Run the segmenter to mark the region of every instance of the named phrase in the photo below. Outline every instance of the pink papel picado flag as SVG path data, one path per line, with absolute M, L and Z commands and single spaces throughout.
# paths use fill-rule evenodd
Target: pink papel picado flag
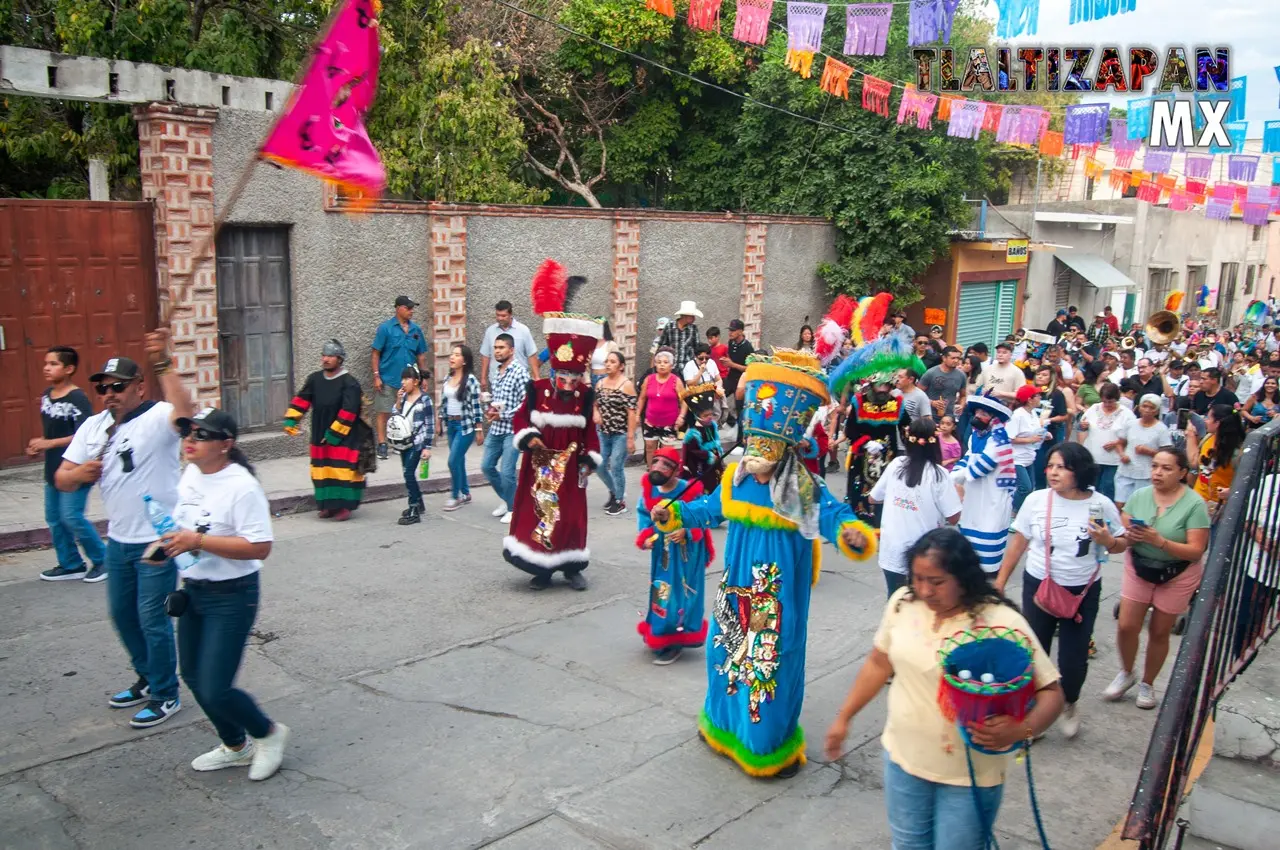
M 363 119 L 375 98 L 380 55 L 377 18 L 381 5 L 375 0 L 346 0 L 314 48 L 300 85 L 296 89 L 260 149 L 261 157 L 287 167 L 297 168 L 363 194 L 376 196 L 384 189 L 387 175 L 365 127 Z

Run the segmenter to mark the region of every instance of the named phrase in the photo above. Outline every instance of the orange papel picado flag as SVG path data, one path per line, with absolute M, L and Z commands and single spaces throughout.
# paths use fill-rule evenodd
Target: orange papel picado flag
M 379 195 L 386 184 L 385 170 L 362 122 L 375 97 L 380 56 L 377 17 L 381 7 L 376 0 L 345 0 L 314 49 L 301 81 L 259 150 L 259 156 L 281 165 L 307 171 L 358 194 Z
M 849 99 L 848 82 L 853 70 L 852 66 L 846 64 L 829 56 L 825 63 L 822 77 L 820 83 L 820 88 L 828 93 L 845 99 Z
M 646 0 L 646 8 L 654 11 L 674 19 L 675 15 L 674 0 Z
M 1045 156 L 1062 156 L 1064 149 L 1064 137 L 1063 133 L 1059 132 L 1046 131 L 1041 138 L 1039 149 L 1040 153 Z

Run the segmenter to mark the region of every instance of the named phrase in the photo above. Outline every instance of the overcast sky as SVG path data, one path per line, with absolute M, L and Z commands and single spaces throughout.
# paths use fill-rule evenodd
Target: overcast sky
M 1040 0 L 1037 36 L 1015 39 L 1013 43 L 1040 46 L 1088 46 L 1153 47 L 1161 57 L 1161 71 L 1166 46 L 1184 46 L 1192 63 L 1196 46 L 1229 47 L 1232 51 L 1231 77 L 1248 76 L 1246 111 L 1250 137 L 1261 137 L 1264 121 L 1280 119 L 1280 85 L 1274 69 L 1280 62 L 1280 12 L 1276 12 L 1276 0 L 1136 0 L 1137 10 L 1096 21 L 1069 24 L 1070 0 Z M 1149 82 L 1144 94 L 1152 95 L 1159 76 Z M 1097 53 L 1089 70 L 1096 73 Z M 995 3 L 989 4 L 990 14 L 996 15 Z M 1085 101 L 1099 99 L 1086 95 Z

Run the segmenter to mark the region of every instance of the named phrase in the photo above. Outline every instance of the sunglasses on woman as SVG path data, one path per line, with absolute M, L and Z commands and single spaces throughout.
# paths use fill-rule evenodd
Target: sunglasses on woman
M 187 424 L 179 425 L 179 433 L 182 438 L 189 438 L 197 442 L 219 441 L 226 440 L 231 438 L 220 432 L 198 427 L 194 428 Z
M 99 383 L 95 385 L 95 390 L 100 396 L 105 395 L 110 391 L 120 395 L 132 381 L 116 381 L 111 383 Z

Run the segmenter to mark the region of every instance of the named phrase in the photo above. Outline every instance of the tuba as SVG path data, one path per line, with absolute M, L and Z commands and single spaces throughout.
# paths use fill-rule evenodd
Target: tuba
M 1144 333 L 1153 346 L 1161 347 L 1166 346 L 1176 340 L 1180 335 L 1180 322 L 1177 314 L 1167 310 L 1162 310 L 1154 313 L 1149 317 L 1144 327 Z

